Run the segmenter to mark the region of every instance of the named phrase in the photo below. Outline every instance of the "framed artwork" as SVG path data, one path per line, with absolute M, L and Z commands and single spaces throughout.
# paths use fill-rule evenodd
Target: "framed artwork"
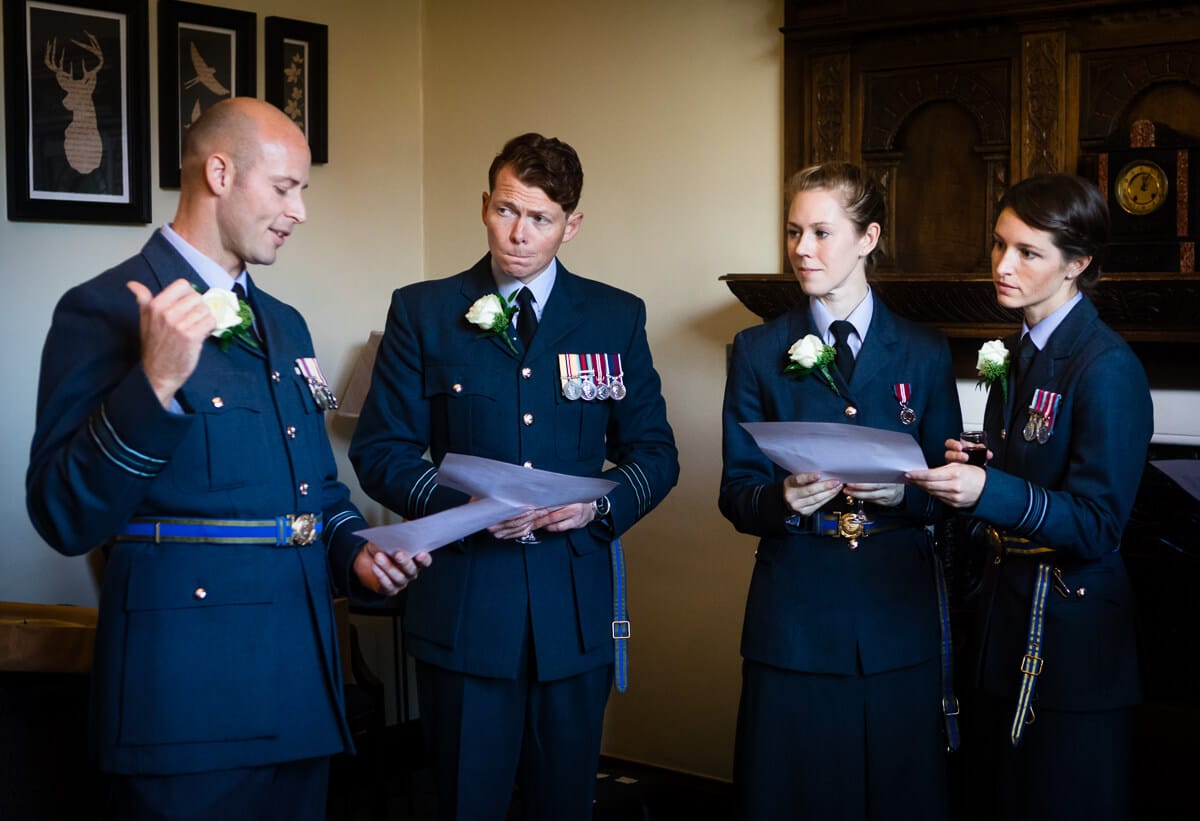
M 328 163 L 328 26 L 278 17 L 266 17 L 264 25 L 264 79 L 265 99 L 280 108 L 300 127 L 307 137 L 314 163 Z
M 171 0 L 159 0 L 159 107 L 160 187 L 178 187 L 180 183 L 180 148 L 187 129 L 205 110 L 221 100 L 236 96 L 256 97 L 256 42 L 257 22 L 255 13 Z
M 29 220 L 147 223 L 151 217 L 149 190 L 147 7 L 138 0 L 69 0 L 53 3 L 30 0 L 4 0 L 4 33 L 8 219 Z

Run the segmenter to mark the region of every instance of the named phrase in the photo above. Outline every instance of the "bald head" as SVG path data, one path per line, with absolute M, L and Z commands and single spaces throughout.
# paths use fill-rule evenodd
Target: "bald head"
M 262 143 L 266 141 L 291 138 L 304 142 L 303 132 L 282 112 L 271 104 L 249 97 L 235 97 L 220 102 L 206 110 L 190 127 L 184 137 L 181 154 L 182 183 L 187 186 L 189 178 L 202 177 L 205 160 L 214 153 L 228 154 L 237 168 L 244 172 L 250 170 L 257 160 Z

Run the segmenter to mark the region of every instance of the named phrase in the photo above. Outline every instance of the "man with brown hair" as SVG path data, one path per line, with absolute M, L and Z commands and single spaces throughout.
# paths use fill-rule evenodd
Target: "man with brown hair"
M 528 133 L 509 141 L 492 164 L 481 210 L 490 250 L 474 267 L 453 277 L 411 285 L 394 292 L 368 398 L 350 452 L 365 491 L 410 520 L 465 503 L 465 494 L 437 485 L 437 465 L 451 451 L 572 475 L 602 476 L 618 484 L 610 494 L 593 502 L 529 511 L 442 549 L 435 564 L 409 590 L 406 630 L 417 667 L 422 722 L 427 726 L 442 819 L 504 819 L 517 781 L 525 817 L 547 821 L 590 820 L 604 711 L 613 676 L 614 636 L 627 636 L 628 622 L 615 613 L 610 544 L 663 499 L 678 477 L 677 454 L 646 338 L 644 302 L 627 292 L 569 273 L 556 257 L 561 245 L 574 237 L 584 216 L 576 210 L 584 178 L 576 152 L 558 139 Z

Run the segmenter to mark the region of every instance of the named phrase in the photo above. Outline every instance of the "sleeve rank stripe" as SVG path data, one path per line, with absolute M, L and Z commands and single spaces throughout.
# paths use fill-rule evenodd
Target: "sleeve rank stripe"
M 636 463 L 631 463 L 618 466 L 618 468 L 627 479 L 637 498 L 637 513 L 638 519 L 648 511 L 649 484 L 644 473 Z
M 759 507 L 760 497 L 764 487 L 763 485 L 757 485 L 754 489 L 751 499 L 752 510 L 755 517 L 759 516 Z
M 436 481 L 437 473 L 437 466 L 430 466 L 414 484 L 410 492 L 408 502 L 408 518 L 418 518 L 424 515 L 430 498 L 437 485 Z
M 167 464 L 166 460 L 148 456 L 126 445 L 119 437 L 108 422 L 103 405 L 89 420 L 88 427 L 90 435 L 103 454 L 115 465 L 128 473 L 141 477 L 152 478 L 160 474 Z
M 1048 511 L 1048 492 L 1044 489 L 1027 482 L 1027 508 L 1022 518 L 1013 530 L 1023 537 L 1028 537 L 1037 532 L 1044 522 Z
M 343 525 L 352 520 L 357 519 L 361 521 L 366 525 L 365 520 L 352 511 L 346 510 L 338 513 L 330 519 L 325 528 L 326 542 L 330 543 L 334 540 L 337 530 Z

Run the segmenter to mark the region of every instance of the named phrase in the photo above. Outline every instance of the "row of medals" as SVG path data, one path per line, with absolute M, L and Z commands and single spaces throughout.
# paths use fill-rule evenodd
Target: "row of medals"
M 572 401 L 582 399 L 586 401 L 614 399 L 618 401 L 625 398 L 627 391 L 621 376 L 610 376 L 598 382 L 593 377 L 591 373 L 586 373 L 579 377 L 562 378 L 562 391 L 565 398 Z

